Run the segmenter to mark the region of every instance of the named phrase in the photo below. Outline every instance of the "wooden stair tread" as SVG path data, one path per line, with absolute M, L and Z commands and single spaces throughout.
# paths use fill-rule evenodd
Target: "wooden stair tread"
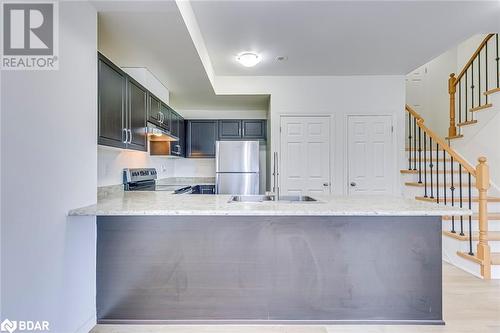
M 415 199 L 420 201 L 433 202 L 437 202 L 436 198 L 425 197 L 421 196 L 416 196 Z M 500 198 L 498 197 L 488 197 L 486 202 L 492 202 L 490 203 L 496 202 L 500 202 Z M 479 198 L 477 197 L 472 197 L 472 202 L 479 202 Z M 463 196 L 462 201 L 463 202 L 469 202 L 468 198 Z M 460 202 L 460 198 L 455 197 L 453 201 L 456 202 Z M 452 202 L 451 197 L 447 196 L 447 202 Z M 440 198 L 440 202 L 445 200 L 443 199 L 445 198 Z M 466 208 L 468 207 L 464 207 L 462 208 Z
M 437 161 L 438 162 L 451 162 L 451 158 L 447 158 L 445 159 L 439 158 Z M 409 160 L 412 162 L 419 162 L 419 158 L 415 159 L 416 158 L 410 158 Z M 422 156 L 421 161 L 423 164 L 424 159 Z M 434 158 L 433 157 L 433 162 L 436 162 L 436 159 Z M 427 158 L 427 161 L 429 161 L 429 158 Z
M 418 187 L 424 187 L 424 182 L 420 183 L 416 182 L 405 182 L 406 187 L 407 186 Z M 451 183 L 447 182 L 449 183 L 446 183 L 446 187 L 448 190 L 450 186 L 451 188 Z M 437 186 L 441 187 L 444 187 L 444 183 L 438 183 Z M 469 185 L 467 181 L 466 183 L 461 186 L 465 187 L 469 187 Z M 477 185 L 475 183 L 471 183 L 471 186 L 474 187 Z M 437 185 L 434 182 L 433 187 L 434 187 Z M 428 182 L 429 187 L 430 186 L 430 182 Z
M 490 108 L 493 106 L 491 103 L 487 103 L 489 104 L 485 104 L 474 108 L 469 109 L 469 112 L 475 112 L 480 111 L 485 109 Z
M 495 89 L 491 89 L 483 93 L 484 95 L 488 95 L 498 92 L 500 92 L 500 88 L 493 88 Z
M 415 148 L 407 148 L 409 147 L 405 148 L 405 151 L 417 151 L 418 153 L 419 149 L 418 148 L 414 149 Z M 432 149 L 426 149 L 426 151 L 433 151 L 435 152 L 436 150 L 434 146 Z M 422 150 L 423 152 L 423 147 Z
M 399 171 L 401 172 L 399 173 L 406 174 L 418 174 L 418 170 L 408 170 L 404 169 Z
M 488 220 L 500 220 L 500 213 L 489 213 L 488 216 Z M 479 215 L 478 214 L 474 214 L 471 216 L 473 220 L 477 220 L 479 219 Z M 453 216 L 443 216 L 443 220 L 451 220 L 451 217 Z M 455 216 L 455 220 L 458 217 L 460 216 Z
M 469 241 L 469 236 L 467 232 L 464 236 L 463 234 L 463 236 L 458 233 L 460 232 L 453 233 L 450 231 L 443 231 L 443 235 L 463 241 Z M 488 241 L 500 241 L 500 231 L 489 231 L 487 237 Z M 472 233 L 472 237 L 473 241 L 478 241 L 479 239 L 479 231 L 478 233 L 477 231 Z
M 466 252 L 457 251 L 457 255 L 463 258 L 474 262 L 478 264 L 481 264 L 481 260 L 478 258 L 477 258 L 475 254 L 472 256 L 470 255 Z M 500 253 L 491 253 L 490 256 L 491 261 L 491 265 L 500 265 Z
M 459 127 L 470 125 L 476 124 L 479 121 L 475 120 L 469 120 L 471 121 L 462 122 L 457 124 L 457 126 L 461 126 Z
M 418 170 L 413 170 L 404 169 L 400 170 L 401 175 L 402 174 L 417 174 L 419 173 Z M 459 170 L 454 170 L 453 173 L 454 174 L 458 174 L 460 173 Z M 462 169 L 462 174 L 465 175 L 468 173 L 467 171 L 463 170 Z M 437 173 L 442 174 L 444 173 L 444 171 L 440 169 Z M 446 170 L 446 174 L 451 174 L 451 170 Z M 436 174 L 436 172 L 435 167 L 434 170 L 433 169 L 432 174 Z M 427 170 L 427 174 L 429 174 L 432 172 L 429 170 Z M 422 169 L 422 174 L 423 176 L 424 172 Z M 458 169 L 458 167 L 456 168 Z
M 451 140 L 463 138 L 463 135 L 456 135 L 454 136 L 449 136 L 444 139 L 448 140 Z

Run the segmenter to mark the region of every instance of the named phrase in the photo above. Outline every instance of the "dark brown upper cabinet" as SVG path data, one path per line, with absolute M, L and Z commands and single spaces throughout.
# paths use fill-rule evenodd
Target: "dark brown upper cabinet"
M 98 144 L 121 148 L 125 148 L 127 144 L 127 138 L 126 99 L 126 85 L 127 79 L 122 71 L 108 60 L 100 55 L 98 61 Z
M 186 147 L 186 157 L 199 158 L 215 157 L 215 144 L 218 139 L 218 120 L 187 120 Z
M 136 150 L 147 151 L 147 129 L 146 125 L 147 117 L 147 101 L 148 91 L 137 82 L 129 77 L 127 80 L 127 119 L 129 135 L 128 139 L 127 148 Z
M 242 120 L 242 138 L 245 139 L 252 139 L 265 140 L 266 138 L 266 121 L 264 120 Z
M 266 140 L 266 121 L 257 119 L 258 120 L 219 120 L 219 140 Z
M 147 151 L 147 133 L 146 125 L 148 104 L 147 97 L 148 92 L 144 87 L 128 76 L 119 68 L 106 58 L 100 54 L 98 56 L 98 144 L 121 148 L 125 148 L 143 151 Z
M 160 112 L 162 121 L 161 122 L 161 127 L 168 131 L 172 131 L 172 126 L 171 122 L 172 122 L 171 118 L 171 114 L 172 110 L 164 103 L 161 103 Z
M 162 121 L 163 119 L 161 109 L 161 104 L 160 100 L 150 93 L 148 96 L 149 101 L 148 120 L 149 122 L 153 123 L 158 126 L 162 126 Z
M 222 140 L 226 140 L 241 139 L 242 137 L 242 124 L 241 120 L 220 120 L 219 123 L 219 139 Z

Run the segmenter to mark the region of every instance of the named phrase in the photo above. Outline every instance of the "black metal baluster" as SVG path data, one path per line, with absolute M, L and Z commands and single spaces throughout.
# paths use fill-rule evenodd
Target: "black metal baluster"
M 488 41 L 485 45 L 485 74 L 486 72 L 485 79 L 485 90 L 487 93 L 488 89 L 488 80 L 489 76 L 488 75 Z M 485 103 L 488 104 L 488 95 L 485 95 L 485 99 L 486 99 Z
M 467 123 L 468 113 L 468 78 L 468 70 L 466 70 L 465 75 L 465 120 Z
M 481 51 L 479 51 L 478 56 L 478 92 L 478 106 L 481 106 Z
M 446 152 L 443 148 L 443 182 L 444 200 L 444 204 L 447 205 L 447 196 L 446 179 Z
M 496 72 L 497 88 L 500 88 L 500 70 L 499 63 L 500 59 L 499 52 L 499 34 L 496 34 L 496 59 L 495 57 L 496 63 Z
M 461 87 L 462 85 L 460 80 L 458 83 L 458 107 L 459 119 L 459 123 L 462 123 L 462 111 L 461 104 L 462 100 L 461 95 Z M 459 134 L 461 134 L 461 127 L 459 127 Z
M 422 142 L 421 133 L 421 129 L 419 126 L 418 130 L 419 140 L 418 145 L 420 146 L 418 147 L 419 151 L 419 158 L 418 156 L 419 162 L 419 167 L 418 169 L 419 173 L 419 179 L 418 183 L 422 184 L 422 155 L 421 140 Z
M 452 208 L 454 205 L 454 194 L 455 188 L 454 188 L 453 169 L 453 165 L 454 161 L 453 156 L 450 155 L 451 159 L 450 167 L 451 177 L 451 185 L 450 189 L 451 193 L 451 202 Z M 452 233 L 456 233 L 455 228 L 455 217 L 453 214 L 452 219 Z
M 416 130 L 417 124 L 415 116 L 414 118 L 413 131 L 414 131 L 413 135 L 414 139 L 414 169 L 412 170 L 417 170 L 416 165 L 417 154 L 416 139 Z
M 459 200 L 460 208 L 463 208 L 463 204 L 462 185 L 462 167 L 460 163 L 459 165 L 459 196 L 460 194 Z M 464 236 L 463 227 L 463 217 L 461 214 L 460 219 L 460 236 Z
M 472 250 L 472 218 L 469 214 L 468 218 L 469 230 L 469 255 L 474 255 L 473 251 Z M 468 182 L 469 188 L 468 192 L 469 206 L 470 211 L 472 208 L 472 192 L 471 179 L 471 175 L 469 171 L 468 176 Z
M 473 60 L 471 66 L 470 64 L 471 72 L 471 87 L 470 85 L 471 91 L 471 108 L 474 108 L 474 74 L 474 62 Z M 472 118 L 472 115 L 471 116 Z
M 427 174 L 426 170 L 427 168 L 426 159 L 427 161 L 426 152 L 426 148 L 427 136 L 425 132 L 424 133 L 424 197 L 428 198 L 427 193 Z
M 412 139 L 411 132 L 411 113 L 408 113 L 408 166 L 408 170 L 411 170 L 411 137 Z
M 440 144 L 436 143 L 436 201 L 439 205 L 439 185 L 440 187 L 439 180 L 439 145 Z
M 431 192 L 430 198 L 434 199 L 432 198 L 434 198 L 433 192 L 434 194 L 433 185 L 433 170 L 434 164 L 433 166 L 432 148 L 432 137 L 429 137 L 429 148 L 430 160 L 429 164 L 430 172 L 430 194 Z

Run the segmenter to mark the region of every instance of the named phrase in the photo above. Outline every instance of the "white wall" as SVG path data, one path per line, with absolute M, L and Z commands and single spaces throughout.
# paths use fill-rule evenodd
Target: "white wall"
M 124 168 L 156 168 L 158 174 L 158 178 L 175 177 L 175 160 L 177 157 L 150 156 L 149 152 L 144 152 L 129 150 L 115 148 L 103 146 L 98 146 L 98 165 L 97 169 L 98 181 L 98 187 L 105 186 L 122 184 L 122 172 Z
M 215 86 L 216 94 L 271 94 L 270 107 L 271 133 L 267 136 L 271 141 L 271 152 L 279 151 L 279 136 L 280 116 L 289 114 L 298 115 L 331 115 L 333 119 L 332 126 L 332 153 L 333 161 L 331 167 L 333 194 L 346 194 L 348 185 L 346 160 L 347 156 L 346 147 L 346 117 L 350 114 L 387 114 L 393 116 L 395 149 L 392 164 L 394 168 L 394 192 L 400 194 L 399 177 L 399 170 L 404 164 L 404 127 L 405 81 L 404 76 L 340 76 L 338 77 L 216 77 Z M 271 161 L 268 171 L 268 175 L 273 166 Z
M 169 91 L 153 73 L 144 67 L 122 67 L 121 69 L 128 74 L 152 93 L 158 98 L 166 104 L 170 104 L 170 96 Z
M 406 91 L 407 95 L 407 103 L 411 105 L 420 104 L 422 108 L 416 108 L 425 120 L 426 125 L 442 137 L 448 136 L 449 120 L 449 104 L 448 81 L 450 73 L 455 73 L 457 77 L 467 62 L 480 44 L 486 35 L 480 34 L 471 37 L 458 45 L 440 55 L 408 74 L 407 79 Z M 421 87 L 410 82 L 416 73 L 421 73 L 422 80 Z M 476 61 L 474 80 L 475 86 L 478 87 L 477 63 Z M 494 70 L 492 53 L 489 54 L 489 69 Z M 468 85 L 471 86 L 471 73 L 469 70 Z M 484 76 L 483 74 L 482 83 L 482 90 L 485 87 Z M 462 105 L 465 105 L 465 95 L 462 95 Z M 477 92 L 475 95 L 475 106 L 477 106 Z M 493 44 L 490 42 L 490 51 L 493 51 Z M 482 64 L 484 67 L 484 52 L 482 55 Z M 471 102 L 470 89 L 469 90 L 469 103 Z M 489 81 L 494 77 L 492 74 Z M 484 104 L 484 96 L 482 100 Z
M 96 202 L 96 174 L 97 158 L 96 149 L 97 87 L 96 38 L 97 18 L 95 9 L 87 2 L 59 2 L 60 17 L 59 21 L 60 69 L 56 71 L 11 71 L 2 73 L 1 102 L 1 161 L 1 206 L 2 267 L 1 286 L 2 317 L 14 320 L 49 320 L 52 333 L 88 332 L 95 322 L 95 218 L 70 218 L 66 216 L 68 210 Z
M 412 106 L 421 105 L 416 109 L 425 120 L 425 124 L 443 138 L 448 135 L 449 119 L 449 104 L 448 81 L 450 73 L 455 72 L 457 67 L 457 48 L 453 48 L 439 56 L 407 75 L 406 94 L 406 102 Z M 419 78 L 421 82 L 409 82 Z
M 497 145 L 500 141 L 500 93 L 494 93 L 491 97 L 492 108 L 483 111 L 477 112 L 476 117 L 478 124 L 471 126 L 464 129 L 464 138 L 460 139 L 453 143 L 453 148 L 465 158 L 471 165 L 476 166 L 478 163 L 477 159 L 481 156 L 487 157 L 490 168 L 490 175 L 492 186 L 490 194 L 500 195 L 500 150 Z
M 175 110 L 180 114 L 186 119 L 267 119 L 268 110 L 221 110 L 223 111 L 215 110 L 187 110 L 184 109 L 180 110 Z

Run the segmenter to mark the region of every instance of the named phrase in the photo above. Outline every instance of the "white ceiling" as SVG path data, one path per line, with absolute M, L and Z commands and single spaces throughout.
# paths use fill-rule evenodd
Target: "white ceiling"
M 191 3 L 215 73 L 220 76 L 261 75 L 336 75 L 405 74 L 475 34 L 497 31 L 500 27 L 500 1 L 226 1 L 195 1 Z M 250 50 L 261 52 L 264 61 L 253 68 L 246 68 L 238 64 L 234 59 L 239 52 Z M 288 56 L 288 61 L 276 62 L 276 56 Z
M 92 1 L 99 13 L 99 42 L 98 49 L 120 67 L 147 67 L 171 92 L 171 103 L 174 108 L 188 110 L 229 110 L 233 111 L 250 110 L 267 110 L 269 96 L 219 96 L 215 94 L 186 27 L 175 2 L 171 1 Z

